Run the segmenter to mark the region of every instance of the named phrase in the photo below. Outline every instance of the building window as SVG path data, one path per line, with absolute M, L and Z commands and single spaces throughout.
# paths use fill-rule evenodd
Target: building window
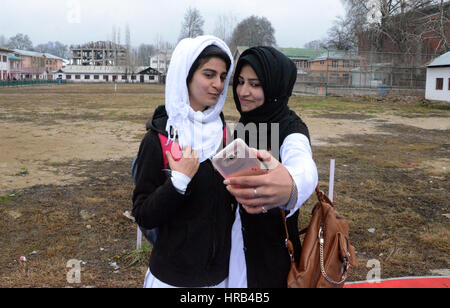
M 448 80 L 448 89 L 450 92 L 450 77 Z
M 90 79 L 90 75 L 86 75 L 84 76 L 85 78 L 83 79 L 88 80 Z
M 99 80 L 99 75 L 94 75 L 94 80 Z
M 443 90 L 443 78 L 437 78 L 436 81 L 436 90 Z
M 350 62 L 345 60 L 343 62 L 343 67 L 348 68 L 350 67 Z
M 66 75 L 66 79 L 69 80 L 71 79 L 71 75 Z
M 106 80 L 108 79 L 108 76 L 107 75 L 103 75 L 103 79 Z
M 320 65 L 324 65 L 325 63 L 325 61 L 320 61 Z
M 122 75 L 122 80 L 127 80 L 127 76 L 126 75 Z
M 334 68 L 338 68 L 338 61 L 337 60 L 333 60 L 332 63 L 332 67 Z
M 75 75 L 75 79 L 78 80 L 82 79 L 81 78 L 80 75 Z

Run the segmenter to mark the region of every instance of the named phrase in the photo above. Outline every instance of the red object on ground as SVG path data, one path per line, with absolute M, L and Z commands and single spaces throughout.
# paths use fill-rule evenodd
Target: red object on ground
M 401 278 L 396 278 L 381 280 L 378 283 L 365 281 L 361 282 L 349 282 L 344 285 L 344 288 L 450 288 L 450 277 L 403 277 Z

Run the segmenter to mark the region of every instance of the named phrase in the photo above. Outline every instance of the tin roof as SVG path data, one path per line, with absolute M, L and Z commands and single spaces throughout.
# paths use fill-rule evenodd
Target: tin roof
M 32 51 L 28 51 L 16 49 L 14 49 L 14 52 L 19 55 L 24 56 L 36 57 L 40 58 L 41 57 L 45 57 L 51 59 L 64 60 L 64 59 L 48 53 L 44 53 Z
M 132 74 L 138 74 L 145 70 L 146 70 L 150 67 L 144 66 L 134 67 L 130 72 L 130 68 L 123 66 L 91 66 L 73 65 L 69 65 L 61 69 L 61 72 L 67 74 L 126 74 L 124 73 Z
M 429 67 L 441 67 L 450 66 L 450 51 L 446 53 L 437 58 L 431 62 L 428 66 Z
M 288 57 L 291 58 L 296 58 L 308 60 L 311 60 L 317 57 L 321 54 L 325 52 L 325 50 L 319 50 L 300 48 L 280 48 L 280 51 Z
M 3 52 L 10 53 L 14 51 L 12 50 L 1 47 L 0 48 L 0 52 Z
M 13 54 L 8 54 L 8 59 L 12 60 L 23 61 L 24 59 L 18 57 Z

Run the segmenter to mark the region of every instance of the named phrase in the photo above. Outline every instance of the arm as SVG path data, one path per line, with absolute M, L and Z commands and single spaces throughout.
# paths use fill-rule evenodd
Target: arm
M 267 210 L 277 207 L 286 205 L 291 197 L 293 180 L 298 190 L 297 201 L 293 206 L 294 212 L 307 200 L 314 190 L 317 185 L 318 179 L 317 169 L 312 157 L 312 152 L 307 137 L 301 134 L 292 134 L 285 139 L 279 153 L 284 164 L 279 164 L 265 175 L 230 178 L 224 182 L 227 186 L 228 190 L 236 197 L 237 201 L 243 205 L 249 213 L 258 214 L 262 212 L 262 205 Z M 256 197 L 254 196 L 255 188 L 257 193 Z M 259 155 L 266 151 L 260 151 L 259 151 Z M 269 160 L 275 160 L 271 156 Z M 237 185 L 242 188 L 236 188 Z M 264 160 L 268 160 L 267 156 Z
M 283 163 L 285 167 L 294 181 L 297 189 L 297 200 L 295 204 L 292 204 L 292 208 L 288 208 L 292 214 L 305 203 L 314 191 L 318 183 L 318 175 L 317 168 L 312 156 L 312 152 L 309 141 L 303 134 L 292 134 L 285 139 L 281 148 L 280 153 Z
M 163 155 L 159 141 L 156 134 L 149 132 L 142 141 L 139 151 L 137 164 L 136 185 L 133 195 L 133 215 L 139 225 L 145 228 L 150 229 L 161 225 L 167 223 L 176 212 L 179 207 L 184 205 L 185 201 L 185 197 L 182 192 L 185 188 L 179 192 L 175 187 L 176 179 L 168 178 L 163 172 Z M 181 188 L 178 183 L 177 188 Z

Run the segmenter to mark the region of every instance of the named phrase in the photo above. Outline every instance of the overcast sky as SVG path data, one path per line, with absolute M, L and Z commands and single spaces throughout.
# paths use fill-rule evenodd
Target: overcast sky
M 220 1 L 212 0 L 103 0 L 14 0 L 3 6 L 0 12 L 0 34 L 8 38 L 19 33 L 28 34 L 34 45 L 54 41 L 58 41 L 69 45 L 111 39 L 113 26 L 122 29 L 121 42 L 125 41 L 124 31 L 127 23 L 130 28 L 132 46 L 137 46 L 142 43 L 154 44 L 158 35 L 166 41 L 176 43 L 179 35 L 184 14 L 189 6 L 198 8 L 205 21 L 204 30 L 206 34 L 213 34 L 216 18 L 222 14 L 234 14 L 238 22 L 252 15 L 267 17 L 273 26 L 278 47 L 302 47 L 307 42 L 326 37 L 327 32 L 336 16 L 344 14 L 344 9 L 340 0 L 224 0 Z

